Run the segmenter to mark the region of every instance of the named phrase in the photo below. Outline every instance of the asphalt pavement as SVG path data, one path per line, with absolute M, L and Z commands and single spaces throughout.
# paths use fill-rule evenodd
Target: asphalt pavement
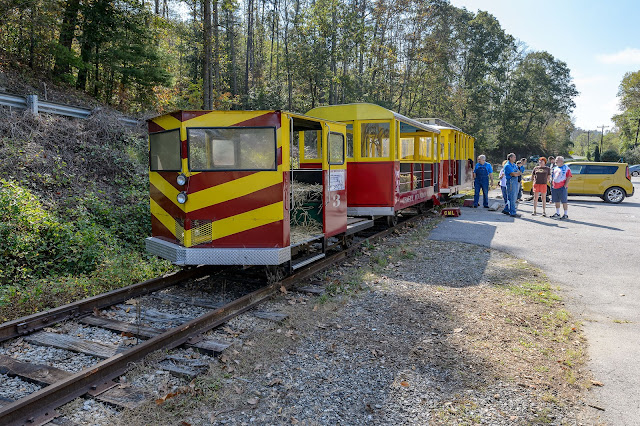
M 608 204 L 596 197 L 569 197 L 569 220 L 558 220 L 532 215 L 532 201 L 521 202 L 517 208 L 522 218 L 514 218 L 482 208 L 461 208 L 462 216 L 455 218 L 448 218 L 432 231 L 430 238 L 436 240 L 468 242 L 504 251 L 524 259 L 543 269 L 552 280 L 560 285 L 569 309 L 582 320 L 589 345 L 589 366 L 595 379 L 604 383 L 604 387 L 595 387 L 590 391 L 588 403 L 605 409 L 593 413 L 610 425 L 640 425 L 640 261 L 638 255 L 640 248 L 640 178 L 633 178 L 635 194 L 618 205 Z M 555 207 L 550 205 L 547 210 L 548 215 L 555 213 Z M 493 190 L 490 194 L 494 202 L 499 192 Z

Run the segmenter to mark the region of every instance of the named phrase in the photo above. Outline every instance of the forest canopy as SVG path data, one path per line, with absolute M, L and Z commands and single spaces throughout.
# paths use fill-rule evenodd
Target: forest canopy
M 439 117 L 456 124 L 477 138 L 477 149 L 502 156 L 508 152 L 548 154 L 568 153 L 573 125 L 570 118 L 577 92 L 566 64 L 546 52 L 532 51 L 504 31 L 495 16 L 483 11 L 474 12 L 452 6 L 447 0 L 188 0 L 184 1 L 90 0 L 4 0 L 0 5 L 0 55 L 10 64 L 25 67 L 83 91 L 106 103 L 129 113 L 162 112 L 178 109 L 285 109 L 303 112 L 320 105 L 356 102 L 373 102 L 411 117 Z

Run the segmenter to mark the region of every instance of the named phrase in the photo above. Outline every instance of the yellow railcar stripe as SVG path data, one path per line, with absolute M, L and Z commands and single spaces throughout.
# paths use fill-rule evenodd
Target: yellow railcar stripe
M 282 173 L 274 172 L 257 172 L 247 176 L 190 194 L 187 203 L 187 212 L 191 212 L 220 203 L 234 199 L 260 190 L 279 183 L 282 183 L 283 179 Z
M 182 125 L 181 121 L 170 115 L 167 114 L 162 116 L 155 118 L 151 120 L 166 130 L 176 129 L 180 129 L 181 140 L 186 140 L 186 134 Z
M 209 127 L 213 126 L 218 127 L 226 127 L 258 117 L 269 112 L 267 111 L 256 111 L 249 113 L 245 112 L 239 113 L 236 111 L 215 111 L 184 121 L 186 127 Z
M 156 188 L 177 206 L 184 211 L 185 209 L 184 205 L 177 202 L 177 196 L 179 191 L 165 180 L 160 174 L 151 172 L 149 176 L 150 176 L 150 183 Z
M 158 220 L 175 236 L 176 229 L 175 220 L 166 212 L 152 199 L 150 201 L 150 206 L 151 214 Z
M 281 220 L 283 220 L 283 202 L 276 203 L 240 214 L 216 221 L 212 224 L 213 232 L 213 240 L 219 239 L 231 235 Z

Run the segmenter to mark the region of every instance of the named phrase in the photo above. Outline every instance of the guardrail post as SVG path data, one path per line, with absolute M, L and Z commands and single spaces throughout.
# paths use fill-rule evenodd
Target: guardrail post
M 38 96 L 36 95 L 28 95 L 26 96 L 27 104 L 27 109 L 33 113 L 34 114 L 38 114 Z

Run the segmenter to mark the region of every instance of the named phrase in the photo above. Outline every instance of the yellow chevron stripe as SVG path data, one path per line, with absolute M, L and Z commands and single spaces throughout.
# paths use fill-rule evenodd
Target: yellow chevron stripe
M 187 203 L 187 212 L 192 212 L 210 206 L 237 198 L 257 191 L 282 182 L 283 178 L 282 172 L 257 172 L 247 176 L 190 194 Z
M 213 240 L 219 239 L 231 235 L 281 220 L 283 220 L 283 202 L 278 202 L 273 204 L 243 213 L 213 222 Z
M 177 196 L 179 191 L 165 180 L 159 173 L 155 173 L 151 172 L 149 175 L 150 183 L 158 189 L 163 194 L 177 206 L 182 210 L 185 211 L 185 205 L 177 203 Z
M 175 236 L 176 229 L 175 219 L 173 218 L 167 213 L 152 199 L 150 199 L 150 204 L 151 214 L 154 216 Z
M 180 129 L 180 134 L 181 140 L 186 140 L 186 131 L 185 131 L 181 121 L 175 118 L 168 114 L 162 116 L 154 118 L 155 119 L 151 120 L 166 130 Z

